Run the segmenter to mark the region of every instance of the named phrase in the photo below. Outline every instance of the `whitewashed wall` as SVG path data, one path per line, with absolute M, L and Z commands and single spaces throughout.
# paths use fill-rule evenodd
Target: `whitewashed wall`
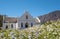
M 6 25 L 8 25 L 8 29 L 17 29 L 18 24 L 16 23 L 3 23 L 3 29 L 6 29 Z M 13 28 L 11 28 L 11 24 L 13 24 Z

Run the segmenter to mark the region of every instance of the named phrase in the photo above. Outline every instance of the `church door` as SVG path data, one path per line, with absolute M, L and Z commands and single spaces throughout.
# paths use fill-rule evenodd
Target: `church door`
M 28 23 L 26 23 L 25 26 L 25 28 L 28 28 Z

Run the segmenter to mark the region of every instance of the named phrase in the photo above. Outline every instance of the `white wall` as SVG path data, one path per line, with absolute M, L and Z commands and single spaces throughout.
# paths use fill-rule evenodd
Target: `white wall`
M 18 27 L 17 23 L 3 23 L 3 29 L 6 29 L 6 25 L 8 25 L 8 29 L 17 29 L 17 25 Z M 11 28 L 11 24 L 13 24 L 13 28 Z

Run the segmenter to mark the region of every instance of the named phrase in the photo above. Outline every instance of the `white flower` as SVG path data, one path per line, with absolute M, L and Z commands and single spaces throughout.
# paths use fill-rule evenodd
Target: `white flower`
M 53 34 L 58 34 L 55 32 L 53 32 Z
M 29 33 L 28 38 L 31 39 L 31 34 L 30 35 Z
M 43 37 L 46 38 L 46 36 Z
M 6 37 L 2 38 L 5 39 L 6 39 Z
M 60 36 L 60 33 L 59 34 Z

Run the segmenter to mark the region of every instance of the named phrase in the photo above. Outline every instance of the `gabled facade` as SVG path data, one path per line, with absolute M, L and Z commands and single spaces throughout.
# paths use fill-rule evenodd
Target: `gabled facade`
M 39 20 L 35 18 L 32 17 L 34 16 L 31 16 L 27 11 L 25 12 L 24 13 L 21 17 L 17 18 L 15 18 L 4 16 L 3 19 L 4 19 L 3 22 L 3 27 L 1 28 L 6 29 L 24 29 L 30 27 L 32 27 L 37 24 L 40 24 Z
M 31 27 L 35 24 L 35 19 L 27 12 L 25 12 L 20 18 L 19 17 L 17 22 L 18 24 L 18 28 L 21 29 Z

